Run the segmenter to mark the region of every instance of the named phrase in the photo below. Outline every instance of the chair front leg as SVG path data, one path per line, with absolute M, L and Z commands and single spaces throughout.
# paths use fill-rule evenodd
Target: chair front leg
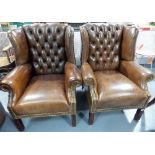
M 19 131 L 24 131 L 25 128 L 23 123 L 21 119 L 13 119 L 14 122 Z
M 93 125 L 94 121 L 94 113 L 90 112 L 89 113 L 89 119 L 88 123 L 89 125 Z
M 76 114 L 75 114 L 71 116 L 72 122 L 72 127 L 76 127 Z

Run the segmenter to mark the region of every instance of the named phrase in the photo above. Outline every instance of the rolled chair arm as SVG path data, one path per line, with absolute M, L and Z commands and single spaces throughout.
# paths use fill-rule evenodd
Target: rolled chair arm
M 96 79 L 94 73 L 92 69 L 88 63 L 84 63 L 82 66 L 81 71 L 82 69 L 82 77 L 85 84 L 85 85 L 90 86 L 91 85 L 96 87 Z
M 93 71 L 91 67 L 88 63 L 84 63 L 82 66 L 81 71 L 82 69 L 82 77 L 85 85 L 87 85 L 89 90 L 87 96 L 88 94 L 88 99 L 89 99 L 91 106 L 89 107 L 91 107 L 90 111 L 92 112 L 95 111 L 96 105 L 96 103 L 98 100 L 97 85 L 96 78 Z
M 71 88 L 74 87 L 81 85 L 82 81 L 81 74 L 78 68 L 77 68 L 75 64 L 68 62 L 67 62 L 65 66 L 65 80 L 67 87 Z
M 71 104 L 73 106 L 72 111 L 73 114 L 77 113 L 76 112 L 76 92 L 75 94 L 76 87 L 81 85 L 82 83 L 81 73 L 80 72 L 78 68 L 73 64 L 69 62 L 67 62 L 65 66 L 65 86 L 66 94 L 69 104 Z
M 23 93 L 29 81 L 31 76 L 31 72 L 32 68 L 30 64 L 26 64 L 18 66 L 14 69 L 6 76 L 0 81 L 0 89 L 2 89 L 4 91 L 8 91 L 12 93 L 12 104 L 15 104 L 21 96 Z
M 142 87 L 142 89 L 147 91 L 148 87 L 147 89 L 147 83 L 152 80 L 153 80 L 154 76 L 154 74 L 149 70 L 137 64 L 132 61 L 121 61 L 120 68 L 120 72 L 130 79 L 132 81 L 137 84 L 141 89 Z

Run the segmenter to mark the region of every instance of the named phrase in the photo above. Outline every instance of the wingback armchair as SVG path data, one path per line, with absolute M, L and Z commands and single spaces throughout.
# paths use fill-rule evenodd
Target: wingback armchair
M 138 109 L 135 116 L 135 120 L 139 120 L 144 110 L 148 103 L 150 96 L 147 87 L 147 82 L 153 79 L 153 74 L 148 70 L 139 65 L 134 63 L 135 47 L 138 31 L 136 27 L 129 27 L 124 25 L 114 24 L 105 24 L 97 25 L 88 23 L 80 27 L 81 36 L 82 42 L 82 56 L 81 54 L 82 67 L 81 67 L 84 84 L 88 86 L 87 92 L 88 96 L 89 110 L 89 125 L 93 124 L 94 120 L 94 113 L 98 112 L 115 110 L 130 109 Z
M 0 86 L 3 90 L 9 91 L 9 99 L 8 108 L 13 118 L 13 119 L 19 130 L 24 130 L 24 126 L 22 122 L 21 118 L 26 117 L 39 117 L 59 115 L 72 115 L 72 126 L 76 126 L 76 86 L 80 85 L 81 81 L 81 76 L 79 70 L 76 68 L 75 63 L 74 47 L 73 43 L 74 37 L 74 33 L 73 28 L 65 24 L 59 24 L 53 23 L 41 24 L 36 24 L 28 25 L 15 30 L 13 30 L 8 34 L 9 38 L 15 49 L 16 59 L 16 68 L 12 71 L 1 81 Z

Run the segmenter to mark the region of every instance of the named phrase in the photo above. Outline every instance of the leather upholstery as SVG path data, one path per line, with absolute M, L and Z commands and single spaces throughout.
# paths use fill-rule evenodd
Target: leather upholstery
M 31 80 L 24 93 L 18 102 L 12 107 L 17 116 L 32 115 L 42 115 L 46 113 L 49 114 L 53 114 L 59 111 L 60 113 L 65 112 L 69 112 L 69 107 L 66 96 L 65 89 L 65 85 L 64 76 L 63 74 L 61 75 L 46 75 L 34 76 Z
M 3 79 L 2 80 L 0 84 L 1 84 L 1 88 L 3 88 L 5 90 L 10 89 L 8 90 L 12 92 L 12 97 L 13 97 L 12 101 L 12 105 L 14 105 L 19 99 L 22 95 L 25 90 L 25 88 L 26 88 L 29 81 L 30 81 L 32 68 L 30 64 L 23 64 L 25 65 L 20 65 L 18 66 L 13 70 Z
M 123 27 L 120 25 L 114 25 L 108 24 L 110 25 L 105 25 L 103 24 L 99 26 L 94 24 L 86 24 L 84 27 L 87 31 L 89 38 L 89 51 L 88 62 L 91 66 L 94 71 L 101 70 L 113 70 L 118 68 L 119 62 L 119 57 L 121 50 L 120 46 L 121 44 L 122 35 Z
M 147 91 L 148 90 L 147 87 L 147 82 L 148 82 L 152 80 L 153 80 L 154 76 L 151 71 L 137 64 L 136 64 L 132 61 L 121 61 L 120 68 L 120 72 L 130 79 L 131 80 L 136 84 L 142 89 Z
M 81 58 L 81 62 L 82 64 L 86 62 L 87 62 L 89 53 L 89 37 L 87 31 L 84 26 L 82 27 L 80 27 L 80 31 L 82 43 L 82 49 Z
M 129 26 L 114 24 L 102 24 L 98 25 L 94 24 L 85 24 L 80 28 L 82 43 L 82 49 L 81 53 L 82 65 L 81 69 L 82 73 L 82 77 L 84 82 L 88 87 L 87 93 L 88 95 L 89 109 L 92 113 L 100 111 L 111 110 L 115 109 L 138 108 L 145 108 L 149 100 L 150 95 L 147 89 L 147 82 L 153 79 L 153 73 L 134 63 L 135 49 L 136 42 L 138 33 L 138 28 Z
M 76 68 L 75 64 L 74 45 L 74 30 L 70 26 L 63 24 L 49 23 L 43 24 L 39 24 L 34 24 L 17 29 L 10 32 L 9 36 L 12 41 L 12 43 L 15 48 L 17 64 L 18 66 L 7 75 L 0 83 L 0 88 L 6 91 L 9 91 L 9 101 L 8 108 L 10 112 L 14 119 L 31 116 L 30 117 L 44 116 L 53 115 L 76 115 L 76 88 L 81 82 L 81 76 L 80 71 Z
M 124 26 L 123 33 L 122 47 L 121 58 L 121 59 L 130 61 L 134 61 L 135 51 L 136 44 L 136 40 L 138 35 L 138 29 L 134 27 L 130 27 Z
M 75 66 L 77 65 L 67 62 L 65 66 L 65 81 L 68 88 L 76 87 L 76 86 L 81 84 L 81 79 L 82 81 L 80 70 Z
M 66 61 L 67 61 L 66 57 L 65 48 L 65 30 L 66 26 L 65 25 L 49 24 L 45 24 L 39 25 L 41 24 L 37 24 L 33 25 L 29 25 L 24 27 L 24 30 L 26 34 L 29 45 L 32 61 L 36 74 L 40 74 L 59 73 L 63 73 L 64 71 L 64 66 Z
M 74 29 L 69 26 L 66 28 L 65 35 L 65 48 L 68 61 L 69 62 L 74 63 L 72 64 L 76 64 L 75 56 L 74 51 Z
M 82 69 L 82 75 L 84 83 L 89 86 L 90 85 L 92 85 L 96 87 L 96 78 L 92 69 L 88 63 L 84 63 L 82 66 L 81 71 Z
M 25 33 L 24 33 L 22 29 L 17 29 L 10 31 L 8 34 L 8 36 L 15 50 L 15 54 L 16 60 L 15 58 L 16 62 L 16 65 L 21 65 L 27 63 L 29 60 L 29 51 L 27 42 Z
M 75 114 L 76 112 L 76 87 L 80 85 L 81 85 L 82 81 L 82 79 L 81 74 L 79 70 L 75 65 L 76 64 L 73 64 L 69 62 L 67 62 L 65 66 L 65 87 L 67 99 L 69 103 L 72 107 L 72 113 Z
M 98 100 L 96 107 L 98 110 L 106 108 L 108 109 L 115 108 L 127 108 L 131 107 L 132 108 L 137 106 L 138 107 L 139 105 L 139 108 L 144 106 L 146 102 L 148 97 L 146 93 L 142 90 L 135 84 L 130 80 L 122 74 L 116 71 L 97 71 L 96 70 L 95 75 L 97 82 Z
M 88 100 L 90 111 L 94 111 L 95 106 L 98 101 L 97 85 L 96 78 L 94 73 L 91 67 L 88 63 L 83 63 L 82 67 L 81 68 L 83 81 L 86 86 L 88 86 L 87 97 L 88 95 Z

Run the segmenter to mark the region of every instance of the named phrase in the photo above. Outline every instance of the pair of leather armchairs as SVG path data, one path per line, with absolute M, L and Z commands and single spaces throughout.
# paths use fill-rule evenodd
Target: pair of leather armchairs
M 8 35 L 15 49 L 16 57 L 16 68 L 7 75 L 0 83 L 1 89 L 9 91 L 9 99 L 8 108 L 19 130 L 24 130 L 24 126 L 21 120 L 24 117 L 40 117 L 58 115 L 72 115 L 72 126 L 76 126 L 76 87 L 81 85 L 82 83 L 88 86 L 87 94 L 88 92 L 89 114 L 89 124 L 93 124 L 94 117 L 94 113 L 103 111 L 121 109 L 138 108 L 137 115 L 139 119 L 150 98 L 150 95 L 147 89 L 147 82 L 153 79 L 153 73 L 134 63 L 135 46 L 138 30 L 134 27 L 129 27 L 122 25 L 103 24 L 99 26 L 94 24 L 89 24 L 83 25 L 80 29 L 82 44 L 81 59 L 82 65 L 80 71 L 75 65 L 74 42 L 74 30 L 70 26 L 63 24 L 58 24 L 50 23 L 48 24 L 38 24 L 28 25 L 16 30 L 12 30 Z

